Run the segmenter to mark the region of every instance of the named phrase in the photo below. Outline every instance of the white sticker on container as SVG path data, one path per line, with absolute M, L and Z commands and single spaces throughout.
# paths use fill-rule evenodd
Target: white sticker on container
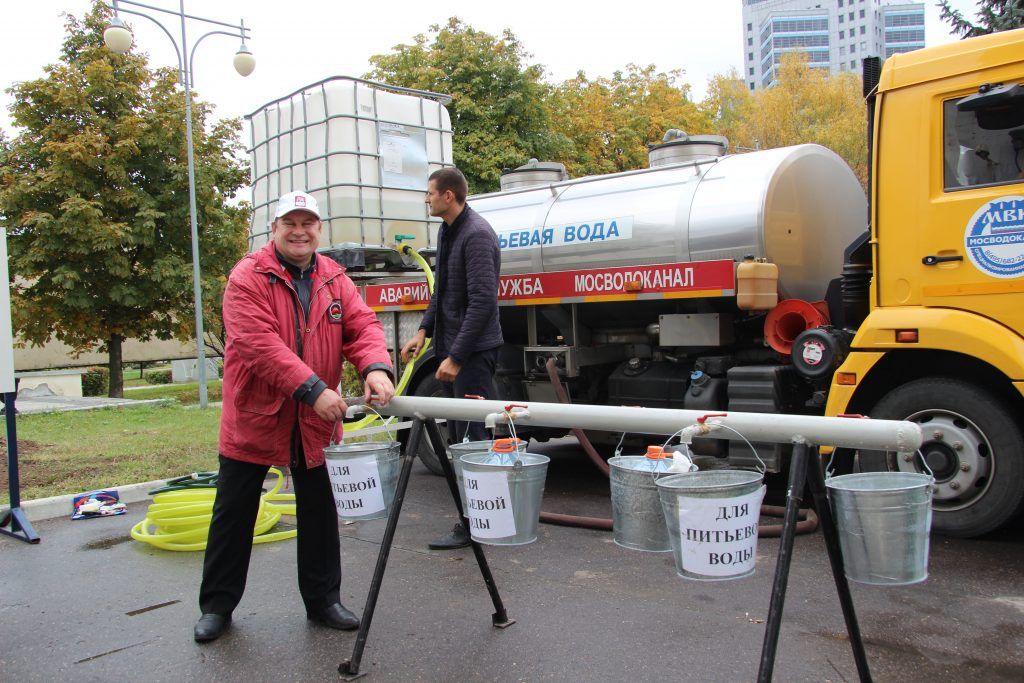
M 382 170 L 389 173 L 402 174 L 403 170 L 403 148 L 401 144 L 398 140 L 381 137 L 380 146 L 380 161 Z
M 337 510 L 339 516 L 362 516 L 375 513 L 384 509 L 385 505 L 380 482 L 379 470 L 375 455 L 341 460 L 328 459 L 327 466 Z
M 685 571 L 706 576 L 721 577 L 744 574 L 752 570 L 756 561 L 757 530 L 761 504 L 767 487 L 761 486 L 757 491 L 735 498 L 704 498 L 678 497 L 682 567 Z
M 507 472 L 470 472 L 463 468 L 463 475 L 466 498 L 466 510 L 472 536 L 479 538 L 504 538 L 516 535 L 516 528 L 509 490 Z

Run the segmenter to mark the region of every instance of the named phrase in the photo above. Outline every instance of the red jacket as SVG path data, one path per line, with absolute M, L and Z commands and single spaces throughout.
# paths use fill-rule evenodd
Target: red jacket
M 243 258 L 232 270 L 224 296 L 223 315 L 227 338 L 224 357 L 223 400 L 219 447 L 223 456 L 255 464 L 288 465 L 291 455 L 291 435 L 297 418 L 308 468 L 324 464 L 323 449 L 329 444 L 334 424 L 319 417 L 311 406 L 295 399 L 296 392 L 308 387 L 315 374 L 333 390 L 339 386 L 344 358 L 355 365 L 360 374 L 382 366 L 390 372 L 391 364 L 381 325 L 373 311 L 368 308 L 341 266 L 317 253 L 307 321 L 288 272 L 277 259 L 273 241 L 264 248 Z

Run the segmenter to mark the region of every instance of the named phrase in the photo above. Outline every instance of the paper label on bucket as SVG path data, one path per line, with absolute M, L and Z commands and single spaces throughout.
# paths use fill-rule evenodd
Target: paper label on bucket
M 503 538 L 516 535 L 516 526 L 511 501 L 507 476 L 506 472 L 470 472 L 463 468 L 464 489 L 466 498 L 466 511 L 470 526 L 471 535 L 478 538 Z
M 378 512 L 384 509 L 385 505 L 380 482 L 379 469 L 374 455 L 339 461 L 328 460 L 327 465 L 337 510 L 339 516 L 362 516 Z
M 681 559 L 683 570 L 697 574 L 723 577 L 747 573 L 753 568 L 756 560 L 757 529 L 761 504 L 767 487 L 761 486 L 758 490 L 746 495 L 732 498 L 704 498 L 678 497 Z

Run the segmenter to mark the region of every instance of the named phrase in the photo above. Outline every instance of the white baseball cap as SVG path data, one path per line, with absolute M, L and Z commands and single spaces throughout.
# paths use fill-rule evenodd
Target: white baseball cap
M 313 214 L 319 219 L 321 218 L 316 199 L 311 195 L 305 192 L 299 191 L 293 191 L 280 197 L 277 204 L 275 219 L 283 216 L 295 210 L 302 210 Z

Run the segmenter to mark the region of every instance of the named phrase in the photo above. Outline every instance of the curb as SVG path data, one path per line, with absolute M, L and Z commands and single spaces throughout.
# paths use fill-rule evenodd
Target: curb
M 72 412 L 98 410 L 117 408 L 134 407 L 144 405 L 161 405 L 175 403 L 175 398 L 158 398 L 156 399 L 126 399 L 119 403 L 106 403 L 95 405 L 30 405 L 26 408 L 23 401 L 16 403 L 17 415 L 35 415 L 59 412 Z
M 73 510 L 73 498 L 81 493 L 67 494 L 52 497 L 21 502 L 21 508 L 30 522 L 44 521 L 50 519 L 65 518 L 70 520 Z M 119 502 L 130 504 L 145 502 L 151 502 L 152 498 L 148 491 L 167 485 L 168 478 L 153 481 L 112 487 L 105 487 L 101 490 L 113 490 L 117 492 L 119 497 Z M 264 482 L 264 489 L 270 489 L 277 483 L 277 476 L 270 474 Z M 10 506 L 5 504 L 0 510 L 0 515 L 7 511 Z
M 75 496 L 81 494 L 67 494 L 52 497 L 27 501 L 22 501 L 21 507 L 30 522 L 34 522 L 63 517 L 70 519 L 73 509 L 73 500 Z M 154 481 L 107 488 L 103 490 L 114 490 L 118 493 L 120 502 L 127 504 L 140 502 L 151 498 L 147 491 L 165 485 L 167 480 L 162 479 Z

